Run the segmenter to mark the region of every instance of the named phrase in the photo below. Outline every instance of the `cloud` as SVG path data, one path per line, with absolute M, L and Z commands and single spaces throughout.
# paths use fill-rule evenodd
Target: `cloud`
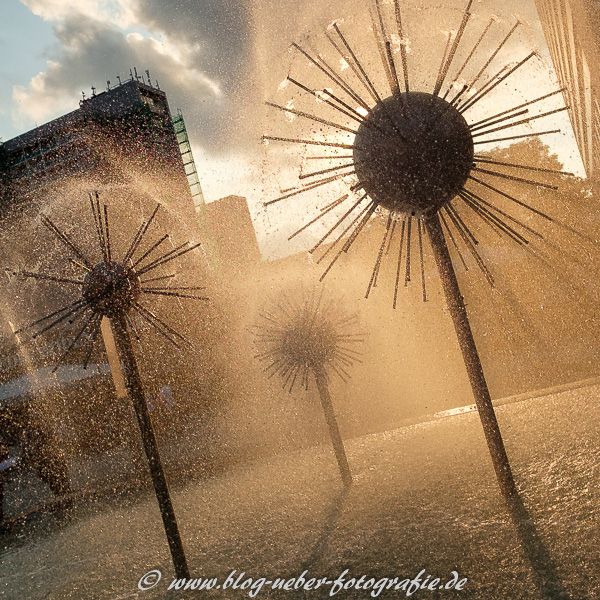
M 56 22 L 67 20 L 72 14 L 83 14 L 92 19 L 111 23 L 122 28 L 130 27 L 135 21 L 133 7 L 133 0 L 21 0 L 21 3 L 28 7 L 32 13 L 47 21 Z
M 225 88 L 230 91 L 246 76 L 252 59 L 252 33 L 250 24 L 252 20 L 248 3 L 243 0 L 214 0 L 199 2 L 195 0 L 132 0 L 132 10 L 138 23 L 143 23 L 149 30 L 162 33 L 170 39 L 177 39 L 180 44 L 199 47 L 198 60 L 202 62 L 202 67 L 208 74 L 221 80 Z
M 261 169 L 261 165 L 257 162 L 257 158 L 233 151 L 226 154 L 217 155 L 209 153 L 202 147 L 192 145 L 194 159 L 198 172 L 205 200 L 210 202 L 229 195 L 247 196 L 252 191 L 256 184 L 256 178 L 254 173 Z
M 258 87 L 256 56 L 254 46 L 255 37 L 253 29 L 252 0 L 169 0 L 133 0 L 132 8 L 136 21 L 155 34 L 169 40 L 176 40 L 178 47 L 195 48 L 193 68 L 200 70 L 213 80 L 218 81 L 223 95 L 218 114 L 211 112 L 204 99 L 196 97 L 193 93 L 179 95 L 190 135 L 209 152 L 221 152 L 226 149 L 236 149 L 258 142 L 256 106 L 262 104 Z
M 55 1 L 27 0 L 35 11 L 46 19 L 59 19 L 53 29 L 58 44 L 48 50 L 47 69 L 33 77 L 27 86 L 14 86 L 13 99 L 16 105 L 11 116 L 21 129 L 46 121 L 75 108 L 83 90 L 89 90 L 92 84 L 100 90 L 108 80 L 116 84 L 116 75 L 125 76 L 133 65 L 141 70 L 150 69 L 153 81 L 158 80 L 162 88 L 166 90 L 173 108 L 182 108 L 189 124 L 202 123 L 203 145 L 223 148 L 226 126 L 223 122 L 223 115 L 228 108 L 227 98 L 223 92 L 224 83 L 216 71 L 205 68 L 206 56 L 213 54 L 200 39 L 192 42 L 184 36 L 177 36 L 174 29 L 169 34 L 160 31 L 150 32 L 142 28 L 128 32 L 116 25 L 127 6 L 121 1 L 122 12 L 111 11 L 111 19 L 105 13 L 107 6 L 91 0 L 81 6 L 90 13 L 67 11 L 62 4 Z

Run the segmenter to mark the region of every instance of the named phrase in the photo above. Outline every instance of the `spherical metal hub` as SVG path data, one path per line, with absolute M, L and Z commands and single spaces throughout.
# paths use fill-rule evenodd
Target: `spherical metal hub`
M 311 324 L 303 321 L 285 332 L 282 342 L 282 348 L 283 354 L 296 364 L 313 367 L 321 367 L 327 363 L 336 352 L 337 340 L 332 328 L 325 324 L 315 323 Z
M 358 129 L 356 136 L 354 154 L 355 170 L 365 192 L 380 205 L 394 212 L 421 215 L 436 211 L 460 192 L 472 168 L 474 149 L 472 136 L 468 124 L 458 110 L 440 97 L 420 92 L 410 92 L 386 98 L 372 109 Z
M 95 312 L 111 317 L 121 312 L 126 312 L 136 303 L 141 291 L 141 283 L 135 271 L 127 268 L 120 263 L 112 263 L 100 262 L 94 266 L 92 270 L 84 278 L 82 295 L 84 299 Z

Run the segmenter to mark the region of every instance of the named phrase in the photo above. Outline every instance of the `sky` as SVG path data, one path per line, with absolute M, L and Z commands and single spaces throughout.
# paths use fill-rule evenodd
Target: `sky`
M 299 221 L 293 209 L 267 214 L 261 204 L 287 184 L 273 170 L 290 161 L 289 151 L 270 156 L 259 140 L 272 124 L 272 114 L 265 110 L 264 101 L 277 95 L 279 82 L 298 65 L 298 57 L 289 52 L 290 42 L 321 34 L 333 18 L 348 17 L 347 25 L 365 33 L 365 24 L 352 24 L 353 14 L 364 11 L 365 3 L 349 0 L 325 3 L 320 0 L 81 0 L 0 0 L 0 137 L 6 140 L 77 108 L 82 92 L 89 96 L 93 85 L 98 91 L 116 83 L 118 75 L 125 81 L 134 66 L 140 73 L 148 69 L 154 82 L 167 92 L 172 112 L 181 109 L 188 129 L 204 195 L 208 202 L 233 193 L 247 197 L 263 250 L 277 253 L 280 242 Z M 556 87 L 543 36 L 536 18 L 534 0 L 475 0 L 473 7 L 473 33 L 480 31 L 491 14 L 496 15 L 499 31 L 517 17 L 523 21 L 522 32 L 506 48 L 517 57 L 526 48 L 536 48 L 542 57 L 535 73 L 525 73 L 521 82 L 529 94 L 535 76 L 537 89 Z M 445 28 L 457 26 L 465 3 L 458 0 L 442 2 L 413 0 L 404 3 L 413 53 L 410 61 L 424 58 L 436 67 L 439 60 L 431 48 L 443 51 Z M 565 132 L 552 148 L 570 170 L 579 171 L 581 167 L 565 115 L 556 118 Z M 268 236 L 268 230 L 276 219 L 281 236 Z
M 190 0 L 163 1 L 157 0 L 1 0 L 0 5 L 0 51 L 3 58 L 0 64 L 0 137 L 6 140 L 77 108 L 83 92 L 89 97 L 93 85 L 98 91 L 117 83 L 117 75 L 126 81 L 133 66 L 141 73 L 148 69 L 154 82 L 167 92 L 172 112 L 181 109 L 193 141 L 197 162 L 210 161 L 209 169 L 222 173 L 225 159 L 238 160 L 233 151 L 242 146 L 234 126 L 234 104 L 252 65 L 251 56 L 250 16 L 247 9 L 237 1 L 209 2 Z M 215 183 L 211 184 L 207 175 L 206 194 L 212 200 L 231 192 Z

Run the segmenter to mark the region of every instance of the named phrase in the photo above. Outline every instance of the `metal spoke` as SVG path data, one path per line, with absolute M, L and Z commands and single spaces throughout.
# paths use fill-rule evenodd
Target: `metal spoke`
M 112 259 L 111 252 L 110 234 L 108 218 L 108 208 L 106 204 L 104 206 L 104 217 L 105 237 L 106 249 L 108 262 L 110 263 Z
M 24 277 L 33 278 L 52 281 L 62 283 L 67 283 L 77 285 L 83 285 L 83 281 L 66 278 L 59 277 L 47 274 L 36 273 L 27 271 L 16 271 L 12 273 Z
M 470 252 L 474 258 L 477 264 L 491 287 L 494 287 L 494 279 L 484 262 L 468 234 L 468 230 L 464 230 L 461 222 L 456 219 L 456 212 L 449 210 L 447 205 L 444 209 L 452 221 L 456 229 Z
M 549 221 L 553 222 L 554 219 L 542 212 L 521 201 L 491 185 L 480 180 L 472 176 L 469 176 L 469 179 L 474 181 L 487 188 L 523 207 L 540 216 L 544 218 Z
M 169 234 L 166 234 L 162 237 L 145 252 L 132 266 L 135 267 L 139 264 L 153 252 L 157 248 L 165 241 L 170 238 Z
M 364 216 L 362 218 L 349 239 L 337 253 L 319 279 L 322 282 L 325 277 L 342 254 L 346 252 L 362 228 L 371 217 L 378 205 L 374 202 L 371 202 L 363 211 Z M 357 219 L 349 226 L 353 226 Z
M 477 137 L 481 135 L 486 135 L 494 132 L 499 131 L 510 128 L 520 125 L 529 123 L 534 120 L 555 114 L 569 109 L 568 105 L 560 108 L 537 115 L 512 123 L 507 124 L 490 130 L 478 131 L 472 135 L 473 137 Z
M 454 59 L 457 50 L 464 33 L 466 27 L 471 16 L 470 11 L 473 0 L 469 0 L 463 16 L 462 21 L 456 36 L 455 37 L 452 47 L 449 52 L 437 83 L 434 89 L 434 95 L 437 96 L 446 78 L 449 69 Z
M 310 178 L 319 175 L 332 172 L 337 170 L 341 170 L 354 167 L 356 165 L 353 163 L 347 163 L 349 164 L 339 165 L 321 170 L 299 175 L 299 180 Z
M 526 102 L 497 114 L 470 125 L 472 131 L 473 130 L 481 125 L 498 117 L 500 117 L 509 113 L 512 113 L 521 109 L 529 106 L 553 96 L 557 94 L 565 91 L 565 87 L 544 95 L 533 100 Z
M 473 167 L 472 170 L 477 172 L 482 173 L 496 177 L 502 178 L 523 183 L 537 187 L 543 187 L 555 191 L 559 189 L 558 186 L 514 176 L 490 170 Z
M 503 216 L 520 227 L 531 233 L 540 239 L 544 239 L 542 234 L 536 231 L 532 228 L 498 208 L 492 204 L 484 200 L 484 199 L 468 189 L 462 190 L 467 194 L 473 199 L 480 204 Z
M 67 349 L 60 358 L 55 366 L 52 370 L 53 373 L 56 373 L 58 369 L 65 361 L 67 357 L 90 324 L 99 316 L 97 314 L 92 312 L 84 324 L 72 341 Z
M 370 292 L 372 288 L 381 264 L 382 259 L 385 247 L 387 241 L 391 226 L 392 220 L 392 215 L 390 211 L 388 218 L 386 227 L 382 241 L 375 264 L 370 280 L 365 296 L 366 299 L 368 299 Z
M 461 252 L 455 237 L 454 236 L 441 210 L 438 214 L 439 214 L 440 220 L 446 230 L 461 261 L 465 269 L 465 271 L 469 271 L 468 266 Z
M 335 122 L 330 121 L 305 112 L 290 108 L 285 107 L 269 102 L 265 102 L 266 105 L 284 112 L 291 114 L 329 126 L 339 130 L 348 132 L 352 134 L 356 134 L 356 130 L 350 128 Z
M 421 277 L 422 283 L 423 301 L 427 302 L 426 284 L 425 277 L 424 256 L 423 247 L 422 230 L 422 226 L 421 219 L 417 219 L 418 227 L 418 231 L 419 247 L 420 255 Z
M 106 250 L 102 233 L 101 223 L 99 209 L 96 205 L 100 203 L 99 202 L 98 192 L 95 192 L 96 204 L 95 203 L 94 198 L 90 192 L 89 196 L 90 204 L 93 217 L 96 228 L 99 243 L 100 251 L 105 261 L 106 259 Z
M 148 220 L 142 224 L 123 259 L 123 262 L 127 262 L 128 259 L 132 258 L 151 224 L 156 216 L 161 205 L 158 203 L 153 212 Z
M 407 59 L 407 54 L 406 49 L 404 43 L 404 35 L 399 0 L 394 0 L 395 14 L 396 21 L 400 43 L 401 60 L 402 60 L 404 80 L 405 86 L 405 92 L 408 94 L 410 90 L 409 81 Z
M 504 75 L 498 78 L 492 85 L 476 94 L 460 107 L 460 112 L 464 112 L 480 101 L 484 97 L 510 76 L 528 61 L 536 55 L 536 53 L 532 52 L 518 63 Z
M 155 321 L 168 332 L 174 336 L 178 338 L 187 344 L 192 348 L 194 347 L 192 342 L 190 341 L 184 336 L 171 327 L 151 311 L 145 307 L 138 303 L 137 308 L 142 311 Z
M 317 264 L 320 264 L 329 253 L 348 232 L 366 213 L 369 209 L 372 203 L 367 204 L 361 211 L 338 237 L 332 242 L 327 250 L 321 255 L 317 261 Z M 322 238 L 323 240 L 326 238 Z
M 81 299 L 73 303 L 55 311 L 39 319 L 34 322 L 24 326 L 16 330 L 14 334 L 18 334 L 39 324 L 58 315 L 63 312 L 71 310 L 85 303 L 84 299 Z
M 349 196 L 349 194 L 345 194 L 329 205 L 323 210 L 313 219 L 304 225 L 299 229 L 288 237 L 288 241 L 292 239 L 298 235 L 312 225 L 321 219 L 324 215 L 329 213 L 346 200 Z
M 152 278 L 144 280 L 140 280 L 140 283 L 144 284 L 147 283 L 175 278 L 176 274 L 168 274 L 170 275 L 166 275 Z
M 323 72 L 328 78 L 339 86 L 350 97 L 357 102 L 368 111 L 370 109 L 369 105 L 362 99 L 358 93 L 354 91 L 350 85 L 340 76 L 319 56 L 318 58 L 322 64 L 321 64 L 311 56 L 296 43 L 292 43 L 292 46 L 300 52 L 313 64 Z
M 486 34 L 487 34 L 493 23 L 495 19 L 491 18 L 488 24 L 482 33 L 480 37 L 455 76 L 453 81 L 458 81 L 464 70 L 474 55 Z M 452 88 L 452 86 L 450 86 L 444 96 L 444 100 Z
M 350 216 L 353 211 L 357 208 L 362 201 L 366 198 L 367 194 L 363 194 L 355 203 L 350 209 L 348 209 L 326 233 L 309 251 L 309 253 L 314 253 L 325 241 L 343 222 L 346 218 Z
M 405 288 L 410 281 L 411 277 L 411 236 L 412 220 L 412 216 L 409 216 L 407 222 L 407 230 L 406 234 L 407 240 L 406 263 L 405 280 Z
M 164 337 L 178 349 L 180 350 L 181 346 L 156 323 L 153 321 L 142 312 L 143 307 L 138 304 L 133 305 L 133 309 L 150 325 Z
M 556 129 L 539 132 L 534 132 L 526 134 L 493 139 L 489 140 L 479 140 L 473 141 L 475 145 L 481 144 L 500 143 L 498 142 L 508 141 L 527 138 L 532 137 L 537 137 L 550 134 L 561 133 L 561 129 Z
M 475 155 L 473 160 L 478 163 L 486 163 L 522 169 L 561 175 L 570 176 L 574 176 L 573 173 L 568 172 L 560 170 L 543 168 L 534 166 L 511 163 L 491 159 L 482 157 Z
M 86 308 L 82 300 L 76 307 L 68 311 L 66 314 L 62 315 L 52 322 L 33 334 L 32 333 L 32 338 L 36 338 L 48 331 L 60 323 L 64 321 L 70 317 L 75 315 L 82 310 Z
M 347 144 L 314 140 L 308 140 L 282 137 L 267 135 L 262 136 L 263 141 L 279 141 L 291 143 L 304 144 L 311 145 L 315 145 L 348 149 L 354 149 L 357 147 L 351 144 Z
M 83 263 L 87 268 L 91 268 L 92 266 L 90 262 L 83 254 L 79 249 L 70 239 L 67 235 L 59 230 L 56 226 L 49 218 L 42 214 L 41 222 L 61 240 Z
M 189 294 L 184 294 L 176 292 L 170 292 L 161 290 L 151 289 L 146 288 L 141 291 L 146 294 L 150 294 L 175 297 L 185 299 L 209 300 L 211 299 L 207 297 L 203 297 Z
M 507 42 L 521 23 L 518 20 L 515 24 L 499 45 L 494 51 L 490 57 L 469 85 L 469 89 L 473 89 L 473 87 L 477 82 L 497 55 Z
M 376 102 L 381 102 L 381 98 L 359 60 L 340 30 L 338 24 L 334 21 L 333 27 L 349 54 L 350 55 L 344 55 L 344 54 L 333 41 L 329 35 L 328 37 L 332 43 L 349 65 L 352 70 L 354 71 L 358 78 L 365 86 Z M 360 76 L 357 72 L 356 68 L 360 72 Z M 349 56 L 352 60 L 347 60 Z
M 287 80 L 301 89 L 314 96 L 316 99 L 321 100 L 342 114 L 361 124 L 365 122 L 364 116 L 357 112 L 344 102 L 331 93 L 323 91 L 320 96 L 315 90 L 309 88 L 296 80 L 288 76 Z M 344 108 L 342 108 L 330 100 L 323 97 L 326 93 L 330 98 L 334 98 L 336 102 Z
M 405 234 L 406 228 L 406 217 L 402 223 L 400 242 L 398 254 L 397 268 L 396 275 L 394 295 L 393 304 L 393 309 L 396 309 L 400 277 L 401 269 L 401 261 L 402 257 Z
M 194 250 L 202 245 L 200 241 L 174 254 L 169 253 L 168 257 L 166 256 L 142 268 L 138 273 L 138 276 L 146 272 L 154 269 L 170 261 L 180 257 L 185 254 Z M 180 248 L 185 245 L 190 244 L 187 242 L 178 248 Z

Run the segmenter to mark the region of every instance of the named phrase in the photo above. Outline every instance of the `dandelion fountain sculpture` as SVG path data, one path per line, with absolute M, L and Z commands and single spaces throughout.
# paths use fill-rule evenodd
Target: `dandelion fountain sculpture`
M 506 497 L 515 497 L 517 491 L 448 246 L 452 245 L 457 257 L 466 266 L 461 243 L 493 288 L 494 279 L 477 248 L 478 240 L 464 211 L 522 248 L 543 236 L 525 221 L 498 206 L 496 198 L 527 211 L 534 217 L 562 225 L 543 212 L 502 190 L 496 181 L 508 180 L 524 185 L 556 190 L 558 186 L 524 177 L 521 172 L 540 172 L 560 176 L 572 174 L 529 165 L 500 162 L 479 152 L 488 144 L 560 132 L 554 129 L 497 137 L 496 133 L 529 124 L 566 110 L 565 105 L 531 115 L 533 107 L 563 92 L 558 89 L 474 122 L 469 121 L 469 111 L 536 57 L 534 52 L 488 76 L 488 69 L 519 26 L 516 22 L 468 81 L 461 77 L 477 59 L 495 19 L 491 19 L 448 84 L 448 79 L 471 16 L 472 0 L 467 3 L 458 29 L 450 33 L 432 90 L 420 91 L 411 88 L 401 2 L 371 2 L 371 29 L 389 92 L 375 84 L 377 74 L 364 65 L 359 55 L 362 48 L 355 47 L 344 33 L 340 22 L 333 22 L 326 35 L 329 51 L 344 65 L 339 73 L 325 54 L 295 43 L 291 46 L 310 66 L 311 77 L 332 87 L 321 89 L 288 75 L 285 83 L 292 85 L 297 98 L 316 100 L 316 113 L 295 109 L 292 101 L 284 105 L 271 102 L 266 103 L 298 122 L 318 123 L 317 136 L 292 137 L 264 134 L 263 143 L 282 142 L 306 148 L 305 164 L 324 163 L 325 167 L 301 174 L 299 184 L 281 196 L 265 202 L 265 207 L 330 184 L 346 183 L 351 191 L 327 204 L 318 215 L 293 234 L 291 238 L 353 201 L 311 250 L 312 254 L 328 243 L 318 263 L 335 250 L 321 280 L 343 254 L 348 252 L 375 213 L 386 214 L 387 222 L 366 293 L 368 299 L 394 239 L 400 238 L 395 265 L 394 309 L 404 266 L 404 284 L 410 281 L 416 239 L 420 265 L 423 299 L 427 300 L 424 260 L 424 233 L 429 239 L 501 490 Z M 401 40 L 395 53 L 393 39 Z M 337 113 L 337 121 L 327 117 Z M 317 147 L 321 154 L 311 153 Z
M 81 288 L 80 298 L 22 328 L 17 333 L 33 329 L 32 337 L 37 337 L 61 324 L 80 321 L 81 327 L 58 362 L 55 369 L 66 360 L 86 331 L 90 334 L 84 365 L 87 368 L 104 319 L 108 320 L 114 332 L 119 355 L 124 367 L 125 382 L 136 414 L 149 467 L 177 577 L 189 577 L 189 570 L 177 522 L 132 343 L 130 330 L 139 338 L 131 317 L 133 312 L 179 349 L 182 342 L 191 346 L 190 341 L 171 327 L 140 302 L 144 297 L 165 296 L 177 298 L 204 300 L 208 299 L 195 293 L 201 287 L 166 287 L 160 283 L 172 279 L 174 274 L 152 276 L 152 271 L 199 247 L 200 243 L 186 242 L 157 257 L 155 252 L 170 237 L 167 233 L 154 242 L 140 257 L 136 255 L 159 210 L 158 204 L 150 217 L 142 224 L 122 259 L 114 259 L 109 226 L 107 204 L 101 206 L 98 192 L 90 196 L 90 203 L 102 258 L 94 264 L 79 247 L 46 216 L 41 216 L 41 221 L 68 249 L 73 256 L 70 260 L 82 270 L 82 279 L 71 279 L 48 273 L 19 271 L 18 276 L 46 280 Z
M 346 314 L 334 300 L 323 301 L 323 297 L 305 293 L 291 299 L 285 296 L 276 304 L 261 313 L 261 324 L 255 327 L 256 343 L 260 351 L 256 356 L 259 360 L 269 363 L 265 369 L 270 378 L 277 374 L 283 379 L 283 387 L 291 393 L 297 381 L 308 390 L 310 377 L 314 377 L 319 394 L 342 480 L 345 486 L 352 484 L 352 477 L 330 395 L 328 370 L 332 371 L 345 381 L 350 377 L 346 369 L 359 359 L 360 354 L 355 346 L 362 342 L 363 335 L 354 330 L 358 316 Z

